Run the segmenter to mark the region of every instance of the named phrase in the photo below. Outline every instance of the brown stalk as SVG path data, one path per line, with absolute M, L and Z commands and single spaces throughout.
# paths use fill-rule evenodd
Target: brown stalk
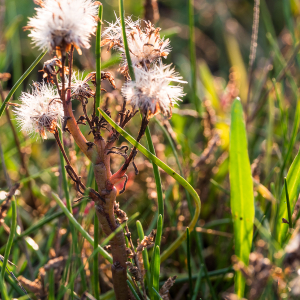
M 86 139 L 81 132 L 73 114 L 72 108 L 70 82 L 66 97 L 64 73 L 65 58 L 63 55 L 62 60 L 62 79 L 61 99 L 62 101 L 68 129 L 81 150 L 94 164 L 94 174 L 100 197 L 92 193 L 88 194 L 95 202 L 96 213 L 104 233 L 108 236 L 116 230 L 119 226 L 116 220 L 114 212 L 114 206 L 118 192 L 116 188 L 111 184 L 109 189 L 107 189 L 107 183 L 111 179 L 110 164 L 110 155 L 105 153 L 107 152 L 105 142 L 100 135 L 96 135 L 94 139 L 94 143 L 88 143 Z M 126 266 L 127 258 L 124 233 L 120 230 L 112 239 L 110 243 L 111 247 L 111 251 L 113 258 L 112 270 L 114 290 L 117 300 L 129 300 L 129 293 L 127 283 L 127 264 Z M 72 68 L 72 55 L 69 56 L 69 72 Z M 64 156 L 67 162 L 68 160 L 65 154 Z M 72 47 L 71 52 L 75 49 Z M 69 73 L 69 77 L 71 77 L 71 73 Z
M 298 43 L 293 52 L 293 53 L 287 62 L 285 66 L 281 71 L 276 78 L 276 82 L 278 82 L 282 80 L 291 66 L 300 49 L 300 43 Z M 247 120 L 247 124 L 251 123 L 255 118 L 257 115 L 257 114 L 267 101 L 269 93 L 273 90 L 274 86 L 273 84 L 265 93 L 263 97 L 261 98 L 260 102 L 257 103 L 257 105 L 254 110 L 250 116 Z

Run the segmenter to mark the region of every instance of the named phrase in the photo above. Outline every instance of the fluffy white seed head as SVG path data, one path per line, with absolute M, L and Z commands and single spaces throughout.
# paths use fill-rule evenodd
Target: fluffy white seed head
M 36 82 L 32 88 L 32 92 L 30 93 L 23 92 L 20 97 L 21 105 L 15 108 L 14 111 L 18 124 L 21 128 L 24 131 L 31 135 L 35 135 L 38 133 L 43 139 L 47 139 L 46 131 L 54 133 L 58 125 L 61 121 L 64 115 L 63 108 L 57 91 L 52 85 L 44 83 L 40 84 Z
M 143 113 L 149 117 L 153 116 L 160 112 L 169 117 L 171 116 L 171 109 L 184 95 L 182 85 L 171 85 L 170 82 L 181 83 L 186 83 L 178 73 L 169 65 L 158 64 L 160 65 L 155 65 L 153 69 L 147 70 L 142 68 L 134 67 L 135 77 L 135 81 L 130 81 L 126 82 L 122 89 L 122 94 L 130 105 L 135 109 L 141 109 Z
M 72 75 L 71 93 L 73 97 L 77 99 L 82 101 L 85 99 L 86 99 L 90 98 L 94 96 L 94 92 L 89 85 L 88 82 L 87 78 L 90 78 L 91 76 L 90 74 L 86 77 L 83 79 L 83 73 L 81 76 L 79 72 L 78 73 L 74 72 Z
M 160 28 L 156 28 L 149 22 L 145 22 L 144 28 L 142 28 L 141 20 L 134 21 L 129 17 L 125 19 L 126 34 L 132 63 L 135 66 L 143 65 L 142 66 L 148 65 L 147 66 L 156 61 L 161 57 L 166 57 L 171 52 L 169 39 L 165 40 L 159 36 Z M 115 23 L 110 23 L 103 33 L 103 40 L 100 46 L 108 45 L 108 49 L 115 48 L 121 52 L 123 57 L 123 65 L 127 65 L 122 34 L 122 29 L 119 18 Z
M 52 50 L 56 49 L 61 50 L 65 48 L 67 52 L 72 44 L 81 54 L 80 47 L 86 48 L 90 48 L 89 40 L 91 35 L 95 32 L 97 23 L 96 19 L 98 11 L 98 3 L 91 0 L 44 0 L 39 3 L 41 7 L 36 8 L 36 15 L 32 18 L 29 19 L 28 25 L 26 28 L 31 30 L 29 36 L 33 39 L 33 43 L 41 49 L 45 49 Z

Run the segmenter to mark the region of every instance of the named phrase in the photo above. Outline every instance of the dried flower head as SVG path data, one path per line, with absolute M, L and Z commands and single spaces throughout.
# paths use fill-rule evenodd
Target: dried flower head
M 165 40 L 159 36 L 160 28 L 156 28 L 149 22 L 144 21 L 145 25 L 142 30 L 141 21 L 142 20 L 132 21 L 131 16 L 125 19 L 126 27 L 126 34 L 132 62 L 133 65 L 138 66 L 140 65 L 147 66 L 156 61 L 161 57 L 166 57 L 171 52 L 169 39 Z M 109 25 L 103 33 L 103 41 L 101 42 L 101 46 L 108 45 L 108 50 L 115 48 L 122 52 L 123 60 L 123 68 L 126 68 L 127 63 L 122 36 L 122 30 L 119 18 L 115 23 L 109 23 Z
M 186 83 L 179 74 L 175 72 L 175 70 L 168 65 L 158 64 L 160 65 L 155 65 L 153 69 L 147 70 L 140 68 L 134 67 L 135 77 L 135 81 L 130 81 L 126 82 L 122 89 L 122 93 L 130 105 L 135 109 L 141 109 L 144 115 L 148 115 L 149 118 L 161 112 L 166 116 L 171 117 L 171 109 L 184 95 L 182 86 L 178 85 L 171 85 L 170 82 Z
M 96 30 L 98 6 L 99 2 L 94 2 L 91 0 L 45 0 L 38 3 L 41 7 L 36 8 L 36 15 L 32 18 L 30 18 L 28 24 L 25 28 L 31 30 L 29 36 L 33 39 L 33 43 L 41 49 L 55 50 L 64 50 L 69 51 L 72 44 L 81 55 L 80 47 L 86 48 L 90 48 L 89 39 L 90 37 Z
M 54 133 L 59 123 L 64 116 L 63 109 L 57 90 L 53 88 L 54 87 L 49 84 L 42 83 L 44 84 L 35 83 L 32 89 L 32 93 L 22 93 L 20 99 L 21 105 L 15 108 L 14 111 L 18 123 L 22 130 L 23 130 L 30 134 L 34 135 L 35 133 L 39 133 L 43 139 L 47 139 L 46 131 L 49 131 L 50 133 Z

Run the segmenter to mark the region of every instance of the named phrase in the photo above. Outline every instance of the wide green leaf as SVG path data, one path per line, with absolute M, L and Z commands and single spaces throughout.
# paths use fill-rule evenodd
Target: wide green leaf
M 287 184 L 290 201 L 291 213 L 293 213 L 295 206 L 296 202 L 298 198 L 300 187 L 300 151 L 299 151 L 292 164 L 289 169 L 286 180 L 287 180 Z M 282 191 L 280 201 L 278 208 L 275 229 L 275 237 L 279 244 L 283 245 L 287 235 L 288 228 L 288 224 L 282 223 L 282 218 L 288 219 L 288 212 L 287 207 L 285 190 L 283 188 Z
M 234 227 L 235 251 L 236 256 L 246 265 L 248 265 L 250 252 L 252 243 L 254 218 L 255 212 L 254 207 L 253 184 L 247 146 L 247 138 L 242 106 L 240 101 L 237 98 L 232 105 L 231 116 L 230 143 L 229 157 L 230 159 L 229 171 L 230 179 L 230 202 Z M 245 280 L 241 273 L 237 271 L 235 279 L 235 291 L 239 297 L 243 297 L 245 286 Z

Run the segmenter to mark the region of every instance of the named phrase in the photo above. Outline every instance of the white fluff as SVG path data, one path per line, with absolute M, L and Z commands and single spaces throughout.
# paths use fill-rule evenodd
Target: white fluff
M 21 105 L 15 108 L 14 111 L 18 124 L 21 128 L 24 131 L 31 135 L 40 134 L 42 138 L 47 139 L 46 131 L 53 133 L 56 129 L 57 124 L 59 124 L 64 116 L 63 107 L 60 101 L 59 95 L 57 91 L 52 85 L 43 83 L 44 84 L 40 84 L 36 83 L 34 87 L 32 87 L 32 93 L 27 93 L 23 92 L 20 97 Z
M 183 87 L 179 85 L 171 85 L 170 82 L 186 83 L 178 73 L 175 72 L 174 68 L 171 68 L 170 65 L 166 66 L 162 64 L 155 65 L 153 69 L 147 70 L 142 68 L 134 67 L 135 77 L 135 81 L 129 81 L 122 87 L 122 94 L 128 102 L 135 109 L 141 109 L 144 114 L 154 115 L 160 112 L 167 116 L 171 116 L 171 108 L 185 95 L 183 92 Z
M 43 7 L 36 8 L 36 14 L 33 18 L 29 18 L 28 27 L 31 31 L 29 35 L 32 39 L 34 44 L 41 49 L 53 50 L 57 47 L 74 45 L 76 49 L 80 51 L 79 47 L 90 48 L 89 40 L 91 35 L 95 33 L 97 23 L 96 18 L 98 11 L 98 6 L 91 0 L 44 0 L 41 5 Z

